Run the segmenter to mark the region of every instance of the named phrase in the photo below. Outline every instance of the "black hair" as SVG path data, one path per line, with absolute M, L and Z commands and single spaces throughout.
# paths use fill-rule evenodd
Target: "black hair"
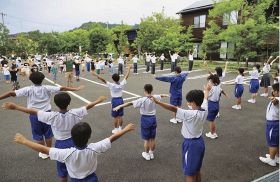
M 45 77 L 43 73 L 35 71 L 36 72 L 32 72 L 29 77 L 29 80 L 31 80 L 33 84 L 37 85 L 41 85 Z
M 119 82 L 120 78 L 120 76 L 116 73 L 112 75 L 112 77 L 113 81 L 118 82 Z
M 218 85 L 220 84 L 219 76 L 215 74 L 212 74 L 208 76 L 207 80 L 211 80 L 213 84 L 217 86 Z
M 241 75 L 244 76 L 244 68 L 239 68 L 238 70 Z
M 144 89 L 148 94 L 151 94 L 153 90 L 153 86 L 150 84 L 145 84 Z
M 61 92 L 57 94 L 54 97 L 54 101 L 57 107 L 61 109 L 67 109 L 67 108 L 69 105 L 71 101 L 71 99 L 70 95 L 66 92 Z
M 74 145 L 79 148 L 83 148 L 87 146 L 87 144 L 92 132 L 91 128 L 89 124 L 85 122 L 80 122 L 73 126 L 73 128 L 71 130 L 71 134 Z
M 14 70 L 12 69 L 16 69 L 16 65 L 14 64 L 13 63 L 11 69 Z
M 194 103 L 198 106 L 201 106 L 203 102 L 204 98 L 204 94 L 202 90 L 192 90 L 188 92 L 186 96 L 187 103 L 188 102 L 196 102 Z
M 215 70 L 218 76 L 221 77 L 222 77 L 222 73 L 223 71 L 221 67 L 216 67 Z
M 255 66 L 260 74 L 260 71 L 261 73 L 260 67 L 259 63 L 258 65 L 257 63 Z
M 175 67 L 174 71 L 180 74 L 181 72 L 181 67 Z
M 273 92 L 274 91 L 278 91 L 279 93 L 279 83 L 276 83 L 272 85 Z

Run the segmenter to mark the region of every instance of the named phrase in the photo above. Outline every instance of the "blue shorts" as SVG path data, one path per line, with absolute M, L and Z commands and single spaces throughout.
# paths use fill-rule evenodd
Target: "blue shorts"
M 275 120 L 277 121 L 267 121 L 266 132 L 266 136 L 267 142 L 269 147 L 279 147 L 279 120 Z
M 213 122 L 215 119 L 219 111 L 219 102 L 215 102 L 208 100 L 208 111 L 207 120 L 211 122 Z
M 235 93 L 234 93 L 236 98 L 241 98 L 243 94 L 244 88 L 242 84 L 236 84 L 235 87 Z
M 250 84 L 250 88 L 249 89 L 250 93 L 257 93 L 259 89 L 260 86 L 259 81 L 258 79 L 251 79 Z
M 200 138 L 192 139 L 184 139 L 184 141 L 182 145 L 182 155 L 183 171 L 185 176 L 193 176 L 197 174 L 200 170 L 201 169 L 205 151 L 205 146 L 204 141 L 202 137 L 198 137 Z
M 182 97 L 172 97 L 171 95 L 170 100 L 170 104 L 174 106 L 179 106 L 179 108 L 182 104 Z
M 51 126 L 39 121 L 37 115 L 30 115 L 29 117 L 31 125 L 33 140 L 38 141 L 43 141 L 45 137 L 45 139 L 49 139 L 53 137 L 53 135 L 52 131 Z
M 80 179 L 70 178 L 70 182 L 98 182 L 99 181 L 98 178 L 95 173 L 92 173 L 92 174 L 83 179 Z
M 155 115 L 147 116 L 149 115 L 141 115 L 141 135 L 142 139 L 146 140 L 153 139 L 156 137 L 156 130 L 157 126 L 156 117 Z
M 55 144 L 55 148 L 62 149 L 64 149 L 74 147 L 74 144 L 72 138 L 68 138 L 70 139 L 62 140 L 56 140 Z M 65 163 L 62 163 L 57 161 L 56 163 L 57 165 L 57 174 L 59 177 L 63 177 L 63 178 L 68 176 L 68 173 Z
M 7 81 L 10 80 L 10 75 L 4 75 L 5 77 L 6 82 Z
M 80 75 L 80 70 L 75 70 L 75 75 L 78 76 Z
M 112 98 L 111 102 L 112 106 L 112 109 L 116 107 L 123 104 L 124 102 L 122 97 L 118 97 L 116 98 Z M 122 108 L 117 111 L 113 111 L 113 109 L 111 112 L 112 117 L 117 118 L 115 117 L 120 117 L 124 115 L 124 109 Z

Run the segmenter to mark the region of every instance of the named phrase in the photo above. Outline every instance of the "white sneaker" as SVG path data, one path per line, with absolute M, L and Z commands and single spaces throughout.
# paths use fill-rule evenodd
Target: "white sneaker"
M 112 131 L 112 134 L 114 134 L 118 132 L 119 131 L 118 128 L 114 128 Z
M 149 151 L 150 159 L 154 159 L 154 156 L 153 151 L 149 150 L 151 151 Z
M 256 103 L 256 100 L 254 99 L 249 99 L 248 102 L 251 103 Z
M 206 136 L 207 137 L 212 139 L 216 139 L 218 136 L 216 133 L 212 134 L 213 133 L 209 132 L 205 134 Z
M 122 130 L 122 126 L 119 126 L 118 129 L 118 131 L 121 131 Z
M 275 159 L 273 160 L 277 161 L 275 162 L 279 164 L 279 157 L 275 156 Z M 266 157 L 269 158 L 270 158 L 270 154 L 266 154 Z
M 182 120 L 177 118 L 176 117 L 176 120 L 178 123 L 182 123 Z
M 241 105 L 236 105 L 232 106 L 233 109 L 240 110 L 241 109 Z
M 259 96 L 265 97 L 268 97 L 268 93 L 264 93 Z
M 177 124 L 177 120 L 174 118 L 173 118 L 169 120 L 171 121 L 169 122 L 176 124 Z
M 146 160 L 150 160 L 151 159 L 150 154 L 146 152 L 142 152 L 142 157 Z
M 276 166 L 276 161 L 269 158 L 263 157 L 259 157 L 260 161 L 262 161 L 262 162 L 267 164 L 271 166 Z
M 43 159 L 45 159 L 49 158 L 49 155 L 39 152 L 39 157 Z

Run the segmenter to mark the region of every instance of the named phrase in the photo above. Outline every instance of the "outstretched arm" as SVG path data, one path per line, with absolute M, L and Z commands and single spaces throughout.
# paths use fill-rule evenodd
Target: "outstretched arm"
M 130 106 L 134 105 L 133 104 L 132 102 L 128 102 L 126 103 L 125 103 L 114 108 L 113 107 L 113 111 L 117 111 L 122 108 Z
M 152 96 L 153 97 L 151 97 L 154 102 L 162 107 L 163 107 L 163 108 L 176 113 L 177 111 L 177 107 L 174 106 L 160 101 L 156 99 L 156 98 Z
M 265 62 L 269 64 L 273 58 L 273 56 L 270 56 L 268 60 Z
M 15 91 L 11 91 L 7 92 L 0 96 L 0 100 L 7 98 L 12 96 L 13 97 L 17 96 L 16 95 Z
M 167 82 L 171 82 L 171 78 L 173 77 L 164 76 L 160 76 L 162 77 L 155 77 L 156 80 Z
M 126 125 L 126 127 L 122 130 L 110 136 L 109 139 L 111 142 L 111 143 L 115 141 L 128 132 L 134 130 L 135 127 L 134 126 L 132 123 L 128 123 L 130 124 Z
M 94 72 L 92 72 L 92 75 L 95 76 L 101 81 L 106 84 L 107 82 L 107 81 L 98 75 Z
M 17 133 L 14 138 L 14 142 L 27 146 L 27 147 L 39 152 L 46 153 L 44 154 L 49 154 L 49 152 L 50 148 L 45 146 L 31 141 L 27 139 L 22 135 L 18 133 Z
M 31 108 L 27 108 L 16 104 L 11 102 L 7 102 L 3 104 L 2 107 L 3 109 L 16 110 L 26 113 L 34 115 L 38 115 L 37 114 L 39 110 Z
M 87 111 L 88 110 L 92 108 L 96 105 L 106 100 L 108 98 L 104 96 L 100 96 L 96 101 L 92 102 L 87 105 L 86 106 Z
M 130 74 L 131 66 L 132 65 L 129 65 L 127 71 L 126 75 L 125 75 L 124 79 L 127 80 Z
M 211 76 L 212 74 L 212 73 L 209 68 L 207 61 L 204 61 L 204 65 L 206 68 L 206 69 Z
M 170 97 L 170 95 L 168 94 L 161 94 L 159 95 L 163 98 L 164 97 Z
M 270 66 L 271 65 L 276 61 L 279 60 L 279 56 L 278 55 L 275 59 L 270 62 Z
M 226 61 L 224 71 L 225 74 L 227 71 L 228 63 L 230 62 Z
M 78 91 L 83 89 L 84 87 L 84 85 L 77 87 L 68 87 L 64 86 L 60 87 L 60 91 Z

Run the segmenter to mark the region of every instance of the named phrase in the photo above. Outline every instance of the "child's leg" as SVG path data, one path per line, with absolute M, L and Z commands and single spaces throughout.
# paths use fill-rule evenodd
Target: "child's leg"
M 154 151 L 155 149 L 155 139 L 149 139 L 149 149 L 150 151 Z
M 241 105 L 241 97 L 237 98 L 236 102 L 237 100 L 237 105 Z
M 196 175 L 196 182 L 201 182 L 201 175 L 200 170 Z
M 211 121 L 213 122 L 210 122 L 209 127 L 210 125 L 210 130 L 211 134 L 217 133 L 216 132 L 216 128 L 215 121 Z
M 196 182 L 196 176 L 186 176 L 186 182 Z
M 114 127 L 117 128 L 118 128 L 118 117 L 115 117 L 114 120 Z
M 148 140 L 144 140 L 144 148 L 145 152 L 147 152 L 148 154 L 149 150 L 149 141 Z
M 269 147 L 269 151 L 270 157 L 271 159 L 275 159 L 275 157 L 278 151 L 278 148 L 276 147 Z
M 45 139 L 45 142 L 46 146 L 51 148 L 52 146 L 52 138 L 48 138 L 50 139 Z
M 119 118 L 118 121 L 118 126 L 122 127 L 123 124 L 123 120 L 122 116 L 121 117 L 117 117 Z

